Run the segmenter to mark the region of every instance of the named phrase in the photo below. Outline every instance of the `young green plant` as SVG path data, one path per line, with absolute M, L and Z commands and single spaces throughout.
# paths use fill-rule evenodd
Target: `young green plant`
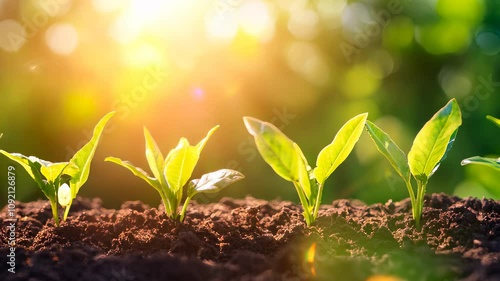
M 307 225 L 311 225 L 317 217 L 322 195 L 323 188 L 326 180 L 344 160 L 348 157 L 362 133 L 368 114 L 364 113 L 356 116 L 345 123 L 333 139 L 332 143 L 327 146 L 319 153 L 316 163 L 316 168 L 312 169 L 309 165 L 300 147 L 271 123 L 261 121 L 252 117 L 244 117 L 243 119 L 248 132 L 254 137 L 257 148 L 263 158 L 273 169 L 278 175 L 294 184 L 304 211 L 303 214 Z
M 488 166 L 497 170 L 500 171 L 500 158 L 494 159 L 496 158 L 491 158 L 476 156 L 462 160 L 461 165 L 475 164 L 484 165 Z M 498 119 L 494 117 L 488 115 L 486 118 L 495 124 L 500 127 L 500 119 Z
M 412 205 L 412 214 L 417 226 L 420 227 L 420 221 L 423 209 L 423 202 L 427 184 L 429 179 L 435 172 L 446 157 L 454 142 L 460 125 L 462 124 L 461 112 L 458 104 L 456 100 L 452 99 L 431 118 L 423 127 L 419 132 L 414 140 L 407 158 L 404 153 L 385 132 L 370 121 L 366 121 L 366 128 L 377 148 L 389 161 L 398 174 L 403 178 L 409 193 Z M 416 181 L 417 185 L 416 196 L 411 180 L 411 174 Z
M 73 199 L 76 198 L 78 192 L 83 185 L 87 180 L 89 175 L 91 163 L 101 136 L 105 126 L 109 120 L 114 114 L 114 112 L 110 112 L 99 121 L 94 130 L 93 135 L 89 142 L 82 147 L 68 162 L 60 162 L 54 163 L 37 158 L 33 156 L 27 156 L 17 153 L 9 153 L 3 150 L 0 150 L 2 154 L 21 165 L 34 180 L 50 202 L 55 224 L 59 226 L 58 204 L 65 208 L 63 218 L 63 222 L 67 218 Z
M 172 149 L 165 158 L 163 156 L 157 144 L 147 129 L 144 127 L 145 144 L 146 148 L 145 155 L 153 176 L 129 162 L 113 157 L 108 157 L 104 160 L 117 164 L 130 170 L 133 174 L 142 179 L 158 191 L 164 204 L 166 213 L 169 217 L 183 221 L 185 216 L 186 210 L 189 202 L 197 193 L 214 193 L 220 191 L 228 185 L 244 178 L 240 172 L 228 169 L 223 169 L 203 175 L 200 179 L 192 180 L 189 184 L 187 190 L 186 199 L 179 214 L 178 210 L 183 197 L 183 188 L 191 176 L 203 149 L 208 140 L 219 126 L 215 126 L 208 133 L 206 137 L 194 146 L 190 145 L 186 138 L 181 138 L 176 148 Z

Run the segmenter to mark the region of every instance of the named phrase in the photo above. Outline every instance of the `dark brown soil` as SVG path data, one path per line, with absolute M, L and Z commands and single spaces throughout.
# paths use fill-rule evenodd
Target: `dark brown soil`
M 250 198 L 239 200 L 223 198 L 218 204 L 200 205 L 192 203 L 184 223 L 177 223 L 166 217 L 163 212 L 139 202 L 125 202 L 120 210 L 103 209 L 100 199 L 76 199 L 67 222 L 55 228 L 48 201 L 17 203 L 17 242 L 15 275 L 7 271 L 7 229 L 2 227 L 0 255 L 0 280 L 113 280 L 117 281 L 150 280 L 338 280 L 360 281 L 433 280 L 500 280 L 500 202 L 491 200 L 465 199 L 438 194 L 426 198 L 422 230 L 416 229 L 411 218 L 409 200 L 367 206 L 358 201 L 340 200 L 324 206 L 314 227 L 305 227 L 299 206 L 285 201 L 267 201 Z M 7 225 L 5 208 L 0 215 L 1 225 Z

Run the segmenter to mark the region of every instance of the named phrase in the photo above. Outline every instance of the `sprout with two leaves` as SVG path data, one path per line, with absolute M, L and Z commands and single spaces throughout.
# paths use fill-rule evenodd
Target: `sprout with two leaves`
M 110 112 L 99 121 L 94 130 L 93 135 L 89 142 L 82 147 L 68 162 L 60 162 L 54 163 L 37 158 L 33 156 L 27 156 L 17 153 L 10 153 L 0 149 L 0 153 L 21 165 L 34 180 L 50 202 L 55 224 L 59 227 L 59 222 L 58 204 L 65 208 L 63 218 L 63 222 L 67 218 L 73 199 L 76 198 L 78 192 L 83 185 L 87 180 L 89 175 L 91 162 L 105 126 L 109 120 L 114 114 L 114 112 Z
M 364 125 L 369 113 L 364 113 L 356 116 L 347 121 L 337 133 L 331 143 L 322 149 L 318 155 L 315 169 L 310 167 L 307 160 L 299 146 L 271 123 L 265 122 L 252 117 L 243 117 L 244 123 L 248 131 L 254 138 L 258 150 L 263 158 L 279 176 L 293 183 L 302 205 L 304 218 L 308 226 L 312 224 L 317 218 L 324 186 L 327 179 L 347 158 L 353 149 L 363 131 Z
M 445 159 L 455 140 L 458 130 L 462 123 L 461 112 L 458 104 L 456 100 L 452 99 L 429 120 L 418 133 L 409 152 L 407 157 L 403 151 L 394 143 L 390 136 L 370 121 L 366 121 L 366 128 L 380 153 L 384 155 L 389 161 L 398 174 L 402 177 L 408 190 L 412 205 L 412 214 L 416 224 L 419 228 L 423 209 L 424 197 L 428 181 Z M 411 175 L 416 180 L 417 186 L 416 196 L 411 180 Z
M 143 170 L 135 166 L 131 163 L 114 157 L 108 157 L 104 160 L 112 162 L 128 169 L 136 176 L 142 179 L 158 191 L 164 204 L 166 214 L 170 217 L 183 222 L 187 207 L 191 199 L 198 193 L 216 193 L 232 183 L 245 178 L 240 172 L 228 169 L 223 169 L 203 175 L 200 179 L 192 180 L 187 189 L 187 197 L 179 214 L 178 210 L 183 197 L 183 188 L 191 177 L 194 169 L 199 159 L 201 153 L 207 141 L 219 126 L 215 126 L 208 133 L 206 137 L 195 146 L 190 145 L 186 138 L 181 138 L 176 148 L 172 149 L 165 158 L 148 130 L 144 128 L 145 143 L 146 149 L 145 153 L 150 168 L 153 175 L 153 178 Z

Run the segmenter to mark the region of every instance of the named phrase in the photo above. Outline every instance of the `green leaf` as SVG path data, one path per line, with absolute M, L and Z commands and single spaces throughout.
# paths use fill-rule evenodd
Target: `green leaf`
M 311 186 L 309 174 L 309 170 L 311 169 L 308 164 L 307 160 L 299 146 L 295 143 L 293 143 L 293 146 L 298 157 L 300 159 L 298 164 L 298 168 L 299 182 L 301 187 L 304 192 L 304 193 L 308 199 L 311 199 L 313 192 L 311 188 Z
M 61 162 L 57 163 L 51 163 L 47 165 L 42 165 L 40 171 L 41 173 L 45 178 L 48 182 L 52 183 L 56 182 L 63 173 L 66 174 L 71 175 L 77 172 L 78 171 L 78 167 L 73 164 L 69 162 Z
M 187 182 L 191 176 L 194 169 L 198 161 L 199 157 L 198 149 L 194 146 L 190 146 L 186 138 L 181 138 L 177 147 L 173 149 L 167 158 L 168 160 L 165 165 L 164 170 L 164 174 L 168 184 L 173 193 L 178 194 L 182 194 L 182 188 Z
M 29 162 L 28 157 L 18 153 L 10 153 L 3 150 L 0 150 L 0 154 L 1 153 L 10 159 L 21 165 L 32 178 L 35 179 L 35 176 L 32 171 Z
M 368 115 L 368 113 L 364 113 L 356 116 L 346 122 L 335 136 L 333 141 L 320 152 L 317 159 L 317 163 L 314 172 L 316 179 L 321 186 L 325 181 L 333 172 L 349 155 L 360 137 Z
M 455 142 L 456 136 L 458 132 L 458 128 L 452 135 L 450 138 L 450 139 L 446 148 L 446 150 L 443 156 L 438 163 L 434 168 L 429 176 L 429 178 L 437 171 L 441 163 L 446 159 L 449 152 L 453 146 L 454 142 Z
M 207 142 L 212 135 L 220 126 L 219 125 L 215 125 L 207 134 L 206 137 L 199 142 L 196 146 L 197 150 L 198 150 L 198 154 L 202 154 L 201 153 Z
M 416 177 L 420 177 L 424 176 L 428 179 L 432 174 L 444 155 L 455 132 L 462 123 L 460 109 L 456 100 L 452 99 L 429 120 L 423 127 L 417 135 L 415 139 L 408 155 L 408 160 L 411 173 Z
M 243 119 L 248 132 L 254 137 L 257 148 L 266 163 L 268 163 L 277 174 L 286 180 L 294 182 L 300 180 L 299 171 L 300 164 L 302 160 L 297 154 L 292 141 L 283 133 L 271 123 L 265 122 L 252 117 L 244 117 Z
M 155 178 L 161 181 L 163 178 L 162 173 L 164 169 L 164 158 L 157 144 L 145 126 L 144 131 L 146 151 L 145 153 L 150 168 Z
M 87 180 L 89 175 L 90 171 L 91 162 L 93 158 L 98 144 L 103 131 L 106 125 L 109 120 L 116 112 L 110 112 L 103 117 L 98 123 L 94 129 L 93 135 L 90 141 L 81 148 L 72 158 L 70 162 L 78 167 L 78 171 L 77 171 L 71 175 L 70 185 L 72 192 L 73 199 L 75 198 L 79 190 Z
M 398 174 L 406 181 L 410 181 L 410 171 L 406 156 L 404 152 L 397 146 L 387 133 L 386 133 L 369 120 L 368 119 L 365 125 L 370 136 L 374 142 L 377 148 L 389 161 Z
M 237 171 L 229 169 L 222 169 L 217 171 L 205 174 L 199 179 L 192 180 L 188 192 L 188 196 L 191 197 L 198 193 L 214 193 L 218 192 L 233 183 L 243 179 L 244 175 Z
M 500 127 L 500 119 L 495 118 L 495 117 L 488 115 L 487 114 L 486 118 L 495 124 Z
M 488 158 L 484 157 L 483 157 L 476 156 L 472 157 L 462 160 L 461 165 L 476 164 L 485 165 L 492 168 L 499 170 L 500 170 L 500 158 L 496 159 L 492 158 Z
M 134 175 L 144 180 L 145 181 L 163 195 L 162 191 L 161 186 L 158 180 L 149 176 L 144 170 L 135 166 L 131 163 L 128 161 L 124 161 L 118 158 L 114 157 L 106 157 L 105 161 L 114 163 L 121 166 L 126 168 L 131 171 Z

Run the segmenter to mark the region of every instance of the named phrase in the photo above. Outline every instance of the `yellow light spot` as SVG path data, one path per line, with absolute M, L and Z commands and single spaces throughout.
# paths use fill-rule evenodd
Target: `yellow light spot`
M 309 248 L 306 254 L 306 260 L 309 265 L 311 270 L 311 274 L 314 276 L 316 276 L 316 270 L 314 265 L 316 250 L 316 243 L 313 243 Z
M 416 28 L 416 41 L 425 48 L 429 53 L 434 54 L 461 53 L 469 47 L 471 38 L 471 30 L 469 25 L 458 21 L 442 21 L 436 24 L 423 26 Z
M 388 275 L 375 275 L 370 277 L 365 281 L 405 281 L 405 280 L 400 278 L 396 276 Z
M 481 21 L 484 15 L 484 4 L 483 0 L 438 0 L 436 5 L 436 9 L 439 15 L 446 19 L 451 20 L 458 20 L 467 22 L 473 24 Z
M 343 81 L 342 89 L 344 94 L 349 97 L 354 98 L 364 98 L 372 95 L 380 86 L 381 82 L 373 73 L 366 65 L 361 64 L 354 66 L 347 72 Z
M 91 92 L 87 89 L 83 89 L 76 92 L 69 93 L 65 95 L 64 110 L 65 111 L 64 116 L 68 116 L 67 122 L 73 126 L 78 126 L 78 124 L 83 124 L 87 121 L 89 117 L 93 116 L 93 113 L 96 111 L 97 103 Z

